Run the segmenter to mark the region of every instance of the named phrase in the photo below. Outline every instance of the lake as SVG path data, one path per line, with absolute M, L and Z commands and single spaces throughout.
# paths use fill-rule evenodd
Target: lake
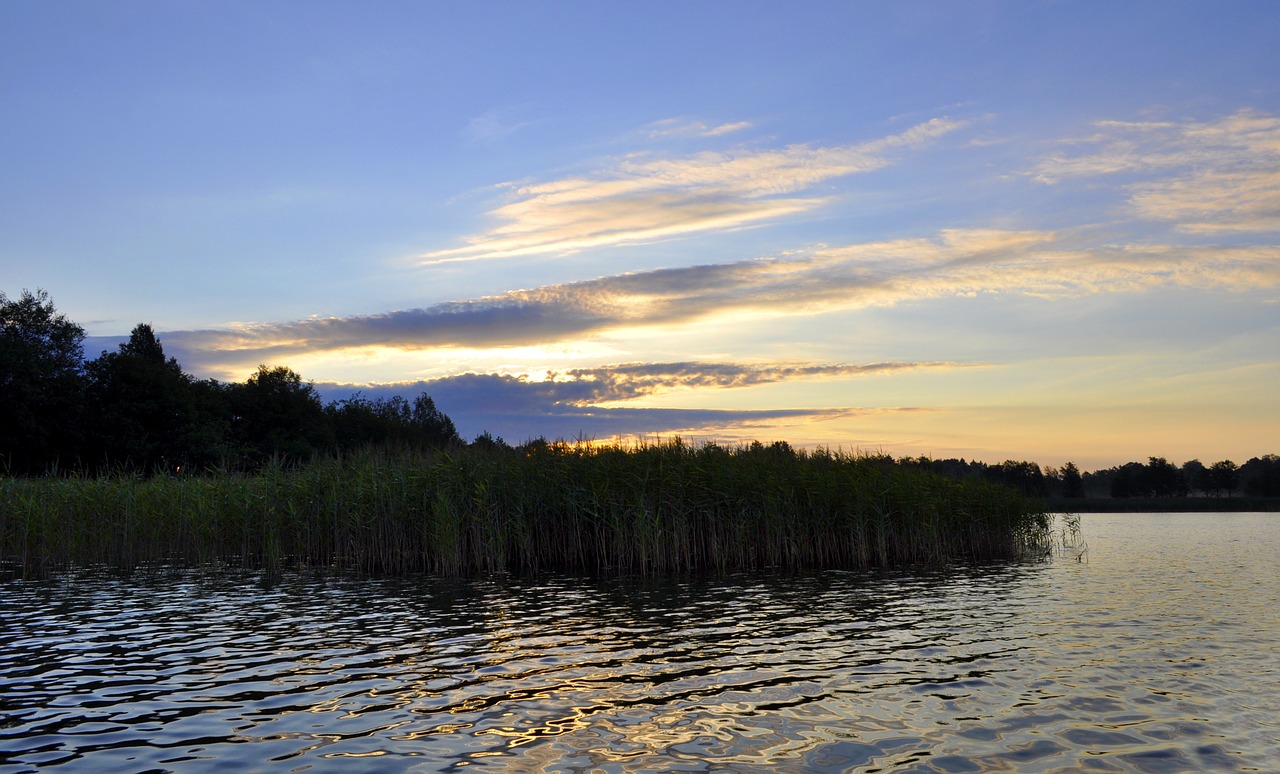
M 748 576 L 654 581 L 576 577 L 366 580 L 299 574 L 270 579 L 246 572 L 154 571 L 123 578 L 88 570 L 52 579 L 0 582 L 0 767 L 7 771 L 193 771 L 220 768 L 281 771 L 834 772 L 1280 771 L 1280 514 L 1085 514 L 1086 561 L 992 564 L 939 571 L 827 572 L 798 577 Z

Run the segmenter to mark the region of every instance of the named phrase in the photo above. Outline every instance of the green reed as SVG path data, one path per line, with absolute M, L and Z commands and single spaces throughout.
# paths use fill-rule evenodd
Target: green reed
M 1050 518 L 1039 503 L 985 482 L 953 480 L 897 464 L 888 458 L 828 451 L 800 452 L 781 445 L 730 448 L 714 445 L 694 446 L 677 441 L 628 447 L 557 443 L 512 449 L 455 448 L 429 452 L 376 450 L 289 467 L 277 464 L 253 474 L 223 473 L 201 477 L 0 478 L 0 559 L 29 573 L 89 562 L 129 568 L 144 563 L 234 563 L 254 567 L 327 566 L 365 573 L 468 573 L 562 571 L 620 574 L 660 574 L 763 569 L 852 568 L 1043 555 L 1052 541 Z

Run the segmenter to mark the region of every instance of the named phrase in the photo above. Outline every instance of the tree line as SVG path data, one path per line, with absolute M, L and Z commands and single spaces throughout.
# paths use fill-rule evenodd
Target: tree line
M 1280 456 L 1270 454 L 1250 459 L 1241 466 L 1226 459 L 1207 465 L 1195 458 L 1178 466 L 1161 457 L 1150 457 L 1146 463 L 1135 462 L 1084 473 L 1071 461 L 1059 468 L 1043 467 L 1033 462 L 1009 460 L 996 464 L 961 459 L 901 458 L 898 462 L 925 468 L 955 478 L 978 478 L 1011 486 L 1030 496 L 1072 499 L 1081 498 L 1151 498 L 1196 496 L 1225 497 L 1242 494 L 1254 497 L 1280 497 Z
M 1228 459 L 1206 465 L 1196 458 L 1177 466 L 1162 457 L 1150 457 L 1146 463 L 1132 462 L 1087 474 L 1086 479 L 1093 495 L 1120 498 L 1182 497 L 1197 495 L 1215 497 L 1232 496 L 1238 493 L 1253 497 L 1280 497 L 1280 457 L 1273 454 L 1254 457 L 1239 465 Z
M 12 300 L 0 292 L 0 474 L 35 475 L 52 472 L 248 470 L 272 460 L 303 461 L 322 455 L 381 443 L 425 448 L 460 442 L 454 424 L 425 393 L 410 401 L 399 396 L 371 401 L 358 396 L 324 406 L 314 387 L 286 366 L 262 366 L 242 384 L 198 379 L 184 372 L 176 359 L 167 356 L 150 325 L 139 323 L 119 349 L 86 361 L 83 350 L 85 330 L 56 310 L 46 291 L 26 292 Z
M 84 330 L 56 310 L 46 291 L 26 292 L 12 301 L 0 291 L 0 474 L 36 475 L 59 470 L 71 472 L 250 470 L 272 460 L 300 462 L 322 455 L 378 445 L 424 448 L 462 444 L 453 422 L 427 396 L 370 400 L 357 396 L 324 406 L 314 387 L 286 366 L 262 366 L 242 384 L 193 378 L 166 354 L 150 325 L 139 323 L 119 349 L 86 361 L 83 351 Z M 1261 497 L 1280 497 L 1280 457 L 1265 454 L 1238 465 L 1227 459 L 1206 465 L 1195 459 L 1176 466 L 1161 456 L 1086 473 L 1069 461 L 1059 469 L 1011 459 L 997 464 L 962 460 L 883 456 L 885 462 L 926 469 L 952 478 L 984 480 L 1009 486 L 1033 497 L 1083 498 L 1092 497 L 1132 498 L 1247 495 Z M 514 449 L 502 439 L 483 432 L 470 445 L 498 453 Z M 548 443 L 540 437 L 515 448 L 523 452 Z M 767 447 L 767 451 L 790 450 L 782 442 Z

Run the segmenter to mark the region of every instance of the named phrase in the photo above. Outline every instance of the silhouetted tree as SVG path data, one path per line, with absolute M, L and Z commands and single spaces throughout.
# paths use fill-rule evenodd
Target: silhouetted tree
M 1181 470 L 1162 457 L 1150 457 L 1146 465 L 1134 461 L 1109 471 L 1111 496 L 1118 498 L 1141 497 L 1149 498 L 1160 497 L 1187 496 L 1188 486 Z
M 1253 457 L 1240 467 L 1239 475 L 1245 494 L 1256 497 L 1275 497 L 1280 496 L 1280 456 L 1270 454 L 1260 457 Z
M 937 473 L 955 478 L 962 479 L 973 477 L 975 475 L 971 464 L 964 459 L 947 458 L 933 461 L 932 469 Z
M 999 465 L 987 466 L 985 473 L 985 478 L 1018 489 L 1028 496 L 1039 497 L 1046 497 L 1048 492 L 1047 485 L 1043 473 L 1039 465 L 1033 462 L 1007 460 Z
M 184 469 L 193 472 L 220 467 L 234 467 L 236 463 L 236 450 L 231 434 L 231 427 L 233 415 L 230 399 L 232 387 L 212 379 L 199 380 L 190 377 L 188 390 L 194 409 L 192 414 L 194 425 L 185 431 L 188 444 L 184 454 Z
M 383 442 L 385 438 L 383 424 L 372 402 L 358 394 L 349 398 L 326 405 L 324 411 L 338 448 L 348 450 Z
M 494 437 L 487 431 L 485 431 L 474 438 L 470 446 L 492 452 L 508 451 L 513 448 L 500 436 Z
M 1114 498 L 1144 497 L 1149 495 L 1146 485 L 1146 467 L 1140 463 L 1130 462 L 1110 470 L 1110 495 Z
M 1198 459 L 1193 459 L 1184 463 L 1180 468 L 1184 481 L 1189 489 L 1200 491 L 1207 494 L 1210 489 L 1208 470 Z
M 1145 471 L 1144 484 L 1145 496 L 1156 497 L 1186 496 L 1188 487 L 1179 469 L 1162 457 L 1150 457 Z
M 208 404 L 211 397 L 208 392 L 197 389 L 192 378 L 183 372 L 176 359 L 166 358 L 161 344 L 150 325 L 138 324 L 117 352 L 106 352 L 85 366 L 88 377 L 88 434 L 89 456 L 106 465 L 123 465 L 144 470 L 167 470 L 172 472 L 184 466 L 207 464 L 218 452 L 220 445 L 216 407 Z
M 419 435 L 421 442 L 435 446 L 451 445 L 461 442 L 453 421 L 437 408 L 432 398 L 424 393 L 415 398 L 412 408 L 412 422 Z
M 333 438 L 325 421 L 324 409 L 312 384 L 302 382 L 301 376 L 285 366 L 271 368 L 262 365 L 243 385 L 232 385 L 228 395 L 232 416 L 231 428 L 233 437 L 248 464 L 259 464 L 271 458 L 280 458 L 290 461 L 306 460 L 331 447 Z
M 1082 498 L 1085 496 L 1083 481 L 1080 471 L 1074 463 L 1069 461 L 1062 468 L 1059 473 L 1060 478 L 1062 485 L 1062 497 L 1073 499 Z
M 1082 471 L 1083 486 L 1086 497 L 1106 497 L 1111 496 L 1113 478 L 1118 469 L 1114 467 L 1090 471 Z
M 83 329 L 58 312 L 45 290 L 24 291 L 18 299 L 10 300 L 0 291 L 0 465 L 17 474 L 40 473 L 58 465 L 77 465 L 81 436 L 81 411 L 83 396 Z
M 435 447 L 460 442 L 452 420 L 437 409 L 432 399 L 426 394 L 419 395 L 412 404 L 399 396 L 371 401 L 358 395 L 326 406 L 325 411 L 339 447 L 345 449 L 378 444 L 390 444 L 419 448 Z
M 1212 464 L 1208 470 L 1208 491 L 1217 496 L 1225 493 L 1228 497 L 1235 491 L 1239 482 L 1239 470 L 1236 464 L 1230 460 L 1223 460 Z

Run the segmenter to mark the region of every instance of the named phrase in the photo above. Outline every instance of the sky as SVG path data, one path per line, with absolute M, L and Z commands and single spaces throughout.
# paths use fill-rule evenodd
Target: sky
M 87 330 L 86 356 L 116 347 L 137 323 L 149 323 L 188 373 L 235 383 L 264 365 L 292 367 L 327 398 L 431 395 L 467 439 L 485 430 L 515 443 L 532 438 L 789 442 L 804 447 L 1100 468 L 1149 457 L 1240 462 L 1280 448 L 1280 2 L 1037 2 L 377 2 L 197 0 L 0 0 L 0 292 L 46 289 L 59 310 Z

